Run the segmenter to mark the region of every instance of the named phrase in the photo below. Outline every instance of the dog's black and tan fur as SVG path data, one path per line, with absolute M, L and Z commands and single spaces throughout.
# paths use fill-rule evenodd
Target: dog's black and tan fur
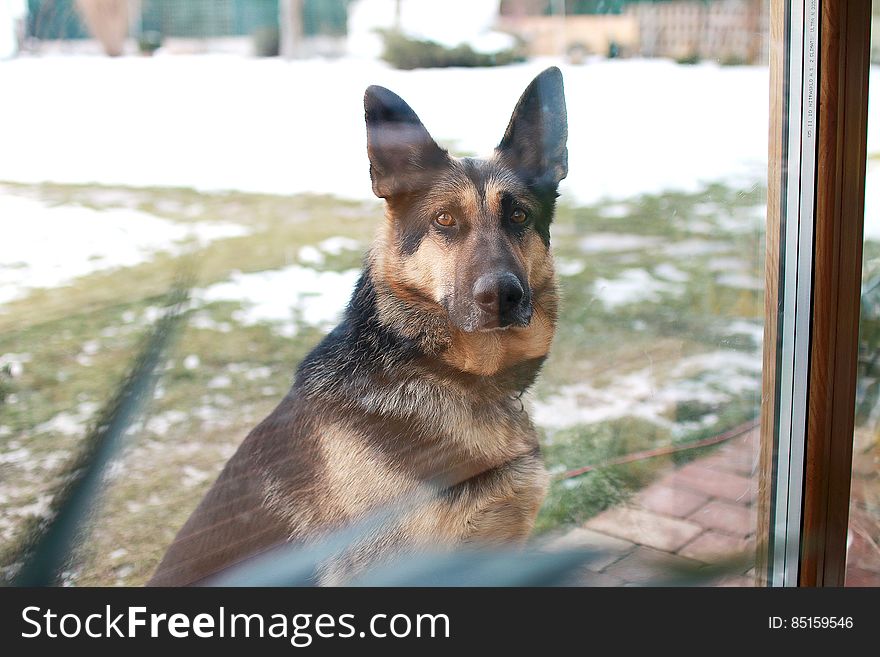
M 548 483 L 534 430 L 518 399 L 534 380 L 550 346 L 557 317 L 557 293 L 549 237 L 559 181 L 567 174 L 567 120 L 560 70 L 551 67 L 538 76 L 523 93 L 499 146 L 490 159 L 454 158 L 435 143 L 408 104 L 387 89 L 370 86 L 365 96 L 370 173 L 375 194 L 386 200 L 386 217 L 342 321 L 300 364 L 293 387 L 274 412 L 250 433 L 171 545 L 150 585 L 183 585 L 198 582 L 242 559 L 285 541 L 307 542 L 425 487 L 439 492 L 322 573 L 321 583 L 342 582 L 365 565 L 400 550 L 429 546 L 522 541 L 528 536 Z

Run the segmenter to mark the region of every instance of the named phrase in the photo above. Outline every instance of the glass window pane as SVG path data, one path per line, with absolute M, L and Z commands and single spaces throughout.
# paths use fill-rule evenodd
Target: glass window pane
M 756 534 L 767 196 L 769 2 L 533 2 L 529 0 L 371 0 L 302 3 L 301 39 L 288 43 L 277 26 L 277 2 L 142 2 L 142 14 L 127 21 L 139 34 L 120 59 L 101 58 L 94 16 L 76 14 L 73 2 L 44 3 L 23 22 L 33 51 L 0 63 L 0 85 L 7 99 L 0 124 L 0 221 L 5 223 L 0 249 L 0 569 L 14 575 L 28 533 L 50 515 L 51 498 L 81 452 L 88 431 L 162 310 L 162 297 L 180 271 L 195 270 L 196 283 L 185 329 L 163 363 L 158 388 L 105 479 L 100 505 L 62 582 L 74 585 L 141 585 L 151 577 L 166 551 L 250 431 L 284 399 L 298 364 L 339 323 L 376 234 L 389 222 L 371 184 L 361 101 L 368 84 L 389 87 L 411 105 L 438 144 L 460 159 L 487 155 L 501 140 L 517 99 L 532 79 L 551 64 L 562 70 L 568 114 L 568 167 L 549 232 L 561 302 L 552 349 L 523 403 L 534 424 L 550 482 L 529 538 L 537 547 L 593 547 L 601 553 L 573 577 L 581 585 L 657 585 L 683 578 L 705 585 L 753 585 Z M 393 288 L 419 292 L 448 325 L 447 306 L 429 295 L 453 288 L 466 268 L 489 259 L 486 246 L 459 249 L 452 238 L 418 255 L 426 229 L 407 239 L 377 241 L 372 253 L 400 262 Z M 212 510 L 231 522 L 264 522 L 273 541 L 284 514 L 325 500 L 268 510 L 269 487 Z M 352 455 L 368 447 L 321 444 L 335 476 L 319 480 L 328 498 L 367 476 Z M 404 434 L 414 421 L 377 413 L 390 435 Z M 367 478 L 393 480 L 399 463 L 388 457 Z M 872 449 L 869 413 L 856 443 Z M 117 48 L 122 23 L 112 26 L 103 50 Z M 473 362 L 486 364 L 494 352 L 481 341 Z M 347 508 L 327 514 L 340 523 L 361 516 Z M 296 59 L 257 58 L 292 47 Z M 496 245 L 511 254 L 521 243 L 507 236 Z M 864 479 L 876 494 L 876 459 Z M 727 568 L 708 579 L 702 576 L 707 563 Z M 522 240 L 541 258 L 544 240 Z M 437 434 L 448 429 L 449 416 L 436 416 Z M 397 26 L 382 41 L 373 29 Z M 270 486 L 251 470 L 245 481 Z M 866 277 L 871 268 L 871 241 L 866 244 Z M 476 389 L 495 386 L 494 371 Z M 253 532 L 253 553 L 266 547 Z M 352 502 L 369 507 L 372 492 Z

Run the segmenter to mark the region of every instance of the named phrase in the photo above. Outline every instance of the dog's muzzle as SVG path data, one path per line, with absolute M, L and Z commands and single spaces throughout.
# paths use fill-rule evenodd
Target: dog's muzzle
M 510 272 L 484 274 L 475 282 L 473 290 L 473 300 L 478 310 L 475 330 L 485 330 L 515 326 L 527 326 L 531 320 L 532 310 L 529 292 L 517 276 Z

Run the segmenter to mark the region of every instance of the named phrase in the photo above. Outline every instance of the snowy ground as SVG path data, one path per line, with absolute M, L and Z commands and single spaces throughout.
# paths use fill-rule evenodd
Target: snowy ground
M 460 152 L 483 154 L 497 143 L 517 97 L 532 76 L 554 61 L 537 61 L 496 69 L 396 71 L 377 61 L 365 59 L 282 61 L 217 55 L 111 59 L 87 56 L 23 58 L 0 63 L 0 83 L 5 99 L 0 115 L 0 180 L 175 186 L 277 193 L 315 192 L 369 199 L 361 94 L 368 84 L 382 84 L 400 93 L 416 110 L 437 139 Z M 581 203 L 671 189 L 695 190 L 704 181 L 752 182 L 765 177 L 768 94 L 768 70 L 760 67 L 679 66 L 664 60 L 613 60 L 563 67 L 570 119 L 570 175 L 561 188 L 565 198 Z M 872 130 L 868 152 L 880 152 L 880 131 Z M 871 102 L 871 125 L 880 117 L 880 103 Z M 880 234 L 880 222 L 871 215 L 871 230 Z M 873 99 L 879 86 L 871 85 Z
M 0 229 L 5 237 L 0 242 L 0 307 L 6 302 L 26 296 L 31 289 L 64 286 L 77 278 L 102 270 L 134 266 L 150 260 L 159 252 L 176 254 L 201 247 L 214 240 L 246 235 L 247 227 L 227 222 L 177 223 L 139 211 L 125 208 L 115 208 L 101 211 L 77 205 L 52 206 L 38 200 L 0 191 Z
M 5 97 L 0 124 L 0 180 L 30 182 L 41 181 L 173 186 L 276 193 L 321 192 L 359 198 L 370 198 L 361 95 L 369 84 L 380 84 L 395 90 L 411 104 L 435 137 L 460 152 L 487 154 L 500 139 L 519 94 L 535 74 L 556 61 L 538 61 L 495 69 L 397 71 L 373 60 L 301 61 L 260 60 L 227 56 L 160 56 L 153 58 L 46 57 L 24 58 L 0 64 L 0 85 Z M 570 174 L 562 193 L 581 204 L 605 197 L 627 198 L 636 194 L 675 188 L 693 190 L 703 181 L 760 179 L 765 173 L 768 78 L 767 69 L 751 67 L 679 66 L 664 60 L 625 60 L 564 67 L 570 129 Z

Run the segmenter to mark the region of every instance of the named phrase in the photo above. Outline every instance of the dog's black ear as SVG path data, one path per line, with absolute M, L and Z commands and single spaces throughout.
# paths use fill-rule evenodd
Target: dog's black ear
M 411 188 L 419 182 L 420 174 L 449 162 L 447 152 L 436 144 L 418 117 L 405 101 L 392 91 L 380 86 L 370 86 L 366 91 L 364 100 L 368 150 L 373 191 L 378 197 L 387 198 L 397 193 Z
M 520 172 L 536 185 L 555 188 L 568 173 L 567 128 L 567 114 L 561 70 L 553 66 L 539 74 L 528 86 L 517 103 L 503 138 L 496 150 L 505 164 Z

